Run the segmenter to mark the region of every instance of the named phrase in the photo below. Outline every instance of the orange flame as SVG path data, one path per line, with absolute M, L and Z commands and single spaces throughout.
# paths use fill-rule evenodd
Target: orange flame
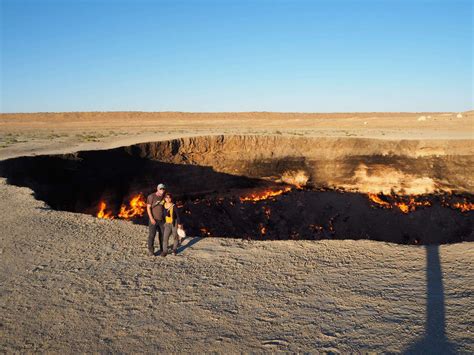
M 463 203 L 458 202 L 451 205 L 452 208 L 458 209 L 462 212 L 474 211 L 474 203 L 468 202 L 465 199 Z
M 402 201 L 393 203 L 404 213 L 407 214 L 407 213 L 415 211 L 417 207 L 422 206 L 428 207 L 432 204 L 428 201 L 417 201 L 413 198 L 415 197 L 410 197 L 408 204 Z
M 402 212 L 406 214 L 415 211 L 417 208 L 422 206 L 427 207 L 431 206 L 431 202 L 427 201 L 418 201 L 412 196 L 410 196 L 408 202 L 404 201 L 401 197 L 399 197 L 392 195 L 390 197 L 393 201 L 392 203 L 385 201 L 380 198 L 378 194 L 369 193 L 368 196 L 370 200 L 383 208 L 389 209 L 394 207 L 394 206 L 398 208 Z
M 382 200 L 377 194 L 369 193 L 368 194 L 369 199 L 380 206 L 384 208 L 392 208 L 392 206 L 387 202 Z
M 122 203 L 118 217 L 124 219 L 130 219 L 136 217 L 142 216 L 145 212 L 146 205 L 144 197 L 140 192 L 140 194 L 133 196 L 129 203 L 128 207 Z
M 111 211 L 106 211 L 107 206 L 105 202 L 103 201 L 101 201 L 99 206 L 99 210 L 96 216 L 98 217 L 96 218 L 107 219 L 114 219 L 114 218 Z
M 411 206 L 403 202 L 398 202 L 394 204 L 402 211 L 402 212 L 406 214 L 410 212 L 410 208 Z
M 291 187 L 285 187 L 284 189 L 274 190 L 267 190 L 253 193 L 247 196 L 240 197 L 241 202 L 248 201 L 259 201 L 268 199 L 285 193 L 291 191 Z

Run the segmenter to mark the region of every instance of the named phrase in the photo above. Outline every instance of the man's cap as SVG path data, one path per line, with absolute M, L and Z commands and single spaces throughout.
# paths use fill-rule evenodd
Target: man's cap
M 159 185 L 158 183 L 157 189 L 166 189 L 166 186 L 164 184 L 160 183 Z

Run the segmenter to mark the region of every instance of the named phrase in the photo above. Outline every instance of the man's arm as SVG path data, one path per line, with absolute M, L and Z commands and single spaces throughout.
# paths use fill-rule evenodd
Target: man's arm
M 147 204 L 147 212 L 150 220 L 152 224 L 156 224 L 156 222 L 153 217 L 151 211 L 151 204 Z

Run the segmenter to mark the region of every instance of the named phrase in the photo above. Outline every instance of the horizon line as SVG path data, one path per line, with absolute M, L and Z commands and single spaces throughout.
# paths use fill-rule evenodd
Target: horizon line
M 176 111 L 172 110 L 158 111 L 124 110 L 112 111 L 99 111 L 101 110 L 93 111 L 41 111 L 19 112 L 0 112 L 1 115 L 10 114 L 46 114 L 91 113 L 171 113 L 194 114 L 233 114 L 256 113 L 286 114 L 346 114 L 350 113 L 354 114 L 373 113 L 434 113 L 442 114 L 447 113 L 466 113 L 474 111 L 474 108 L 462 111 L 318 111 L 265 111 L 267 110 L 261 111 Z

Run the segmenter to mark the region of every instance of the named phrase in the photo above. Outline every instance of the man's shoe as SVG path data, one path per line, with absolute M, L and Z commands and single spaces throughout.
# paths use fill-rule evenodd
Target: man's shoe
M 166 257 L 167 255 L 167 253 L 166 252 L 162 252 L 160 255 L 163 257 Z
M 154 251 L 149 249 L 148 251 L 148 255 L 150 256 L 154 256 Z

